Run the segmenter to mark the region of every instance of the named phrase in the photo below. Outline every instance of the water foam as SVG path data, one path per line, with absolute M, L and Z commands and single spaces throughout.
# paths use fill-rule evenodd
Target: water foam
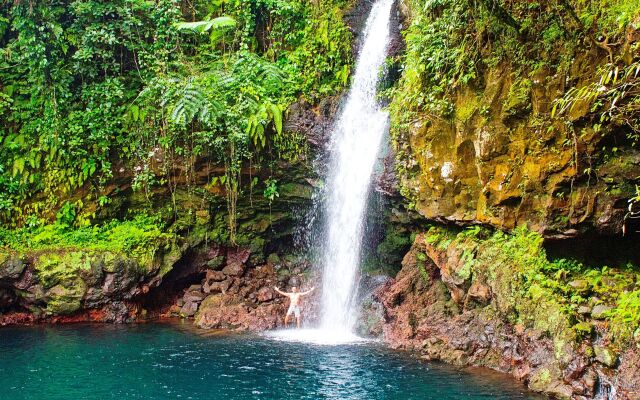
M 372 340 L 362 338 L 352 333 L 346 332 L 337 332 L 333 330 L 317 329 L 284 329 L 273 331 L 265 332 L 264 336 L 271 339 L 280 341 L 309 343 L 319 345 L 334 345 L 353 344 L 371 342 Z

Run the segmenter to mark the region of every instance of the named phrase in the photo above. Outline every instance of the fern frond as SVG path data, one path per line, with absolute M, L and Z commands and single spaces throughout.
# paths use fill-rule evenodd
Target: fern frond
M 194 84 L 194 80 L 190 78 L 181 93 L 174 105 L 170 118 L 175 124 L 183 125 L 192 121 L 196 115 L 200 114 L 206 105 L 206 98 L 200 86 Z
M 227 16 L 219 17 L 209 20 L 190 22 L 180 22 L 173 25 L 179 30 L 186 31 L 192 31 L 200 33 L 210 32 L 210 40 L 212 44 L 216 44 L 227 33 L 237 25 L 236 20 Z

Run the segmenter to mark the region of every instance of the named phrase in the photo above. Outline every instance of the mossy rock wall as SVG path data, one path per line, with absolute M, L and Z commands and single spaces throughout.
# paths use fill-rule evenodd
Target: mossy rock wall
M 553 99 L 561 93 L 558 89 L 564 78 L 541 73 L 528 83 L 529 88 L 523 101 L 527 107 L 517 115 L 511 115 L 514 86 L 522 85 L 522 81 L 514 81 L 514 73 L 507 64 L 486 73 L 483 89 L 465 88 L 454 95 L 456 111 L 452 121 L 419 121 L 406 136 L 407 144 L 417 164 L 414 176 L 404 176 L 404 181 L 417 210 L 426 217 L 468 223 L 481 223 L 509 229 L 523 223 L 540 232 L 570 234 L 569 229 L 595 229 L 609 233 L 620 233 L 627 200 L 635 196 L 635 184 L 640 174 L 640 151 L 622 143 L 614 155 L 607 153 L 605 138 L 615 132 L 596 132 L 590 127 L 584 127 L 583 133 L 574 138 L 564 127 L 548 119 L 549 108 Z M 575 73 L 589 76 L 589 62 L 585 62 L 584 71 Z M 587 168 L 594 172 L 585 174 Z
M 588 231 L 610 234 L 621 233 L 629 199 L 636 197 L 636 186 L 640 181 L 640 151 L 632 129 L 620 118 L 611 118 L 603 111 L 613 106 L 604 99 L 577 100 L 561 115 L 557 102 L 572 88 L 590 87 L 600 82 L 611 60 L 616 60 L 621 71 L 638 57 L 638 32 L 631 23 L 627 31 L 610 34 L 618 39 L 618 45 L 610 47 L 611 55 L 591 42 L 601 29 L 605 33 L 604 16 L 588 30 L 568 22 L 558 29 L 565 32 L 554 41 L 547 38 L 554 13 L 572 12 L 597 13 L 597 6 L 568 1 L 565 8 L 550 3 L 494 2 L 495 8 L 488 11 L 482 4 L 470 5 L 457 1 L 423 2 L 407 0 L 403 2 L 407 31 L 407 52 L 402 60 L 405 72 L 392 96 L 392 130 L 402 191 L 414 208 L 426 218 L 466 224 L 477 223 L 509 230 L 521 224 L 548 236 L 569 237 Z M 443 50 L 435 29 L 449 29 L 452 42 Z M 504 21 L 505 14 L 531 26 L 520 26 L 520 35 Z M 623 2 L 616 1 L 600 8 L 603 15 L 612 14 Z M 459 58 L 445 62 L 447 54 L 456 54 Z M 629 102 L 637 102 L 637 94 L 630 95 Z
M 94 318 L 101 321 L 120 322 L 129 319 L 129 308 L 125 304 L 144 291 L 145 286 L 153 285 L 153 279 L 159 277 L 163 269 L 164 257 L 156 257 L 152 263 L 146 264 L 128 254 L 97 250 L 56 249 L 11 253 L 0 266 L 0 280 L 6 297 L 0 310 L 0 320 L 3 324 L 11 322 L 11 313 L 26 311 L 39 320 L 49 320 L 56 317 L 70 316 L 89 310 L 100 310 L 100 315 Z M 17 265 L 21 266 L 20 274 L 14 274 Z

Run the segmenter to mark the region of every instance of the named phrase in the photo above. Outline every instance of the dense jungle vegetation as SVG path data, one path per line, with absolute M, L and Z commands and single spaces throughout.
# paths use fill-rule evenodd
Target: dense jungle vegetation
M 196 160 L 206 159 L 209 164 L 223 166 L 219 175 L 210 177 L 210 184 L 220 186 L 227 196 L 233 238 L 235 203 L 241 190 L 240 171 L 246 164 L 266 165 L 278 159 L 293 160 L 304 154 L 305 142 L 296 132 L 283 132 L 283 122 L 289 105 L 301 97 L 313 102 L 345 87 L 352 63 L 351 34 L 343 19 L 346 0 L 214 0 L 180 1 L 176 0 L 56 1 L 17 0 L 0 4 L 0 218 L 5 226 L 34 228 L 53 221 L 70 226 L 89 225 L 96 208 L 87 204 L 107 205 L 111 200 L 103 191 L 111 181 L 129 179 L 134 190 L 148 192 L 155 184 L 174 188 L 176 179 L 190 182 Z M 278 194 L 273 182 L 250 182 L 264 187 L 266 197 Z

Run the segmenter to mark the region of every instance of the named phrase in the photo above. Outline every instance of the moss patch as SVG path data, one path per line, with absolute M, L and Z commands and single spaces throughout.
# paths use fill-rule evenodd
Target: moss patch
M 605 266 L 592 267 L 567 259 L 549 260 L 542 244 L 542 236 L 523 228 L 518 228 L 511 234 L 490 231 L 476 227 L 460 231 L 451 230 L 440 227 L 432 227 L 424 238 L 425 242 L 441 252 L 460 254 L 455 262 L 448 261 L 451 275 L 473 280 L 481 278 L 490 284 L 493 295 L 493 307 L 508 321 L 547 333 L 555 339 L 557 358 L 562 359 L 565 346 L 589 336 L 593 330 L 590 313 L 578 310 L 606 309 L 602 316 L 608 323 L 607 338 L 618 346 L 622 346 L 633 338 L 633 333 L 640 328 L 640 268 L 630 265 L 614 268 Z

